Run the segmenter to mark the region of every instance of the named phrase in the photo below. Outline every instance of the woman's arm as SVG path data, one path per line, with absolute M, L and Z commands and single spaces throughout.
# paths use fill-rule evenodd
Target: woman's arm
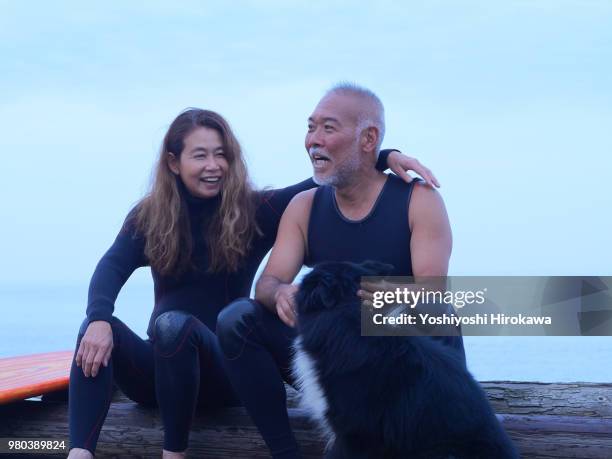
M 82 367 L 85 377 L 96 377 L 101 364 L 107 367 L 113 346 L 113 336 L 110 322 L 114 308 L 114 304 L 120 290 L 132 273 L 139 267 L 147 264 L 144 254 L 144 239 L 137 236 L 134 226 L 135 211 L 131 211 L 113 244 L 99 262 L 90 281 L 87 311 L 88 325 L 77 351 L 75 359 L 76 365 Z
M 131 211 L 125 221 L 123 226 L 112 245 L 99 261 L 90 282 L 88 295 L 87 316 L 90 322 L 102 320 L 109 323 L 114 310 L 114 304 L 119 292 L 132 273 L 138 268 L 148 264 L 144 255 L 144 239 L 136 234 L 134 220 L 134 211 Z
M 422 177 L 427 184 L 434 188 L 439 188 L 440 184 L 430 169 L 421 164 L 417 159 L 407 156 L 396 150 L 381 150 L 376 165 L 376 170 L 384 171 L 389 168 L 406 182 L 411 182 L 413 178 L 406 172 L 413 171 Z

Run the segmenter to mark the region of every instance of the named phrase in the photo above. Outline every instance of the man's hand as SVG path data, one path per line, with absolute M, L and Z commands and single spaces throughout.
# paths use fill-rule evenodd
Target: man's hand
M 392 284 L 385 280 L 380 280 L 377 282 L 372 282 L 360 281 L 360 288 L 357 292 L 357 296 L 363 301 L 366 306 L 372 306 L 374 299 L 374 292 L 381 291 L 392 291 L 393 289 Z
M 97 376 L 100 365 L 108 366 L 108 362 L 110 358 L 113 346 L 113 336 L 111 327 L 109 323 L 105 321 L 94 321 L 89 324 L 85 333 L 82 339 L 75 359 L 77 366 L 82 367 L 84 375 L 87 377 L 91 376 L 93 377 Z
M 442 298 L 447 288 L 447 278 L 443 276 L 431 277 L 415 279 L 410 283 L 407 282 L 398 284 L 383 279 L 376 282 L 361 281 L 357 294 L 365 306 L 372 307 L 374 302 L 374 292 L 395 292 L 399 289 L 402 296 L 404 291 L 417 293 L 422 292 L 423 296 L 426 292 L 440 292 Z M 415 313 L 427 313 L 432 315 L 448 313 L 453 311 L 452 306 L 442 302 L 424 302 L 422 301 L 415 304 L 411 304 L 411 310 Z M 408 300 L 414 299 L 411 295 Z
M 281 284 L 278 288 L 275 294 L 276 307 L 276 311 L 280 319 L 286 324 L 291 327 L 295 327 L 296 315 L 296 308 L 295 295 L 297 292 L 299 287 L 294 284 Z
M 388 167 L 397 175 L 403 179 L 407 183 L 411 182 L 413 178 L 406 171 L 413 171 L 422 177 L 429 186 L 439 188 L 440 184 L 430 169 L 421 164 L 417 159 L 405 155 L 394 149 L 389 155 L 387 159 Z

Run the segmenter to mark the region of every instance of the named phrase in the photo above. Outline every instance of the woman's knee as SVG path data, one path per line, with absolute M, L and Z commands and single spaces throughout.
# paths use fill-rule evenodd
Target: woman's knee
M 186 337 L 184 336 L 187 331 L 190 324 L 195 318 L 190 314 L 179 310 L 172 310 L 160 314 L 156 319 L 154 327 L 154 341 L 155 349 L 163 354 L 169 354 L 175 351 L 177 347 Z
M 244 341 L 247 336 L 252 330 L 258 310 L 258 308 L 263 307 L 253 300 L 246 298 L 241 298 L 233 302 L 224 308 L 219 314 L 217 320 L 216 333 L 221 347 L 226 356 L 236 355 L 244 345 Z

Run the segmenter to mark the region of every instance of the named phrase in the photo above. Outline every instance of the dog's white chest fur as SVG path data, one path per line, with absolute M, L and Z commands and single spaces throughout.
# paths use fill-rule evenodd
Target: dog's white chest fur
M 328 436 L 333 436 L 332 431 L 327 421 L 326 415 L 328 408 L 328 403 L 323 389 L 320 383 L 314 360 L 302 347 L 301 336 L 295 339 L 294 348 L 295 351 L 293 363 L 293 371 L 300 394 L 300 405 L 308 411 L 311 417 L 318 421 L 320 425 Z

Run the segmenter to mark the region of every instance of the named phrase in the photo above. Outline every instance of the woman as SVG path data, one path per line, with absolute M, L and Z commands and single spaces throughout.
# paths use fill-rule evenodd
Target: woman
M 130 399 L 146 405 L 159 405 L 164 426 L 164 457 L 181 457 L 187 448 L 190 423 L 196 406 L 214 407 L 240 404 L 222 368 L 222 355 L 214 331 L 218 314 L 225 305 L 240 297 L 248 296 L 258 266 L 274 242 L 281 215 L 294 194 L 317 185 L 310 179 L 282 190 L 256 191 L 251 187 L 240 147 L 227 122 L 215 112 L 188 108 L 173 121 L 163 141 L 151 191 L 130 213 L 112 246 L 98 264 L 90 282 L 87 316 L 80 329 L 70 377 L 70 457 L 92 457 L 110 402 L 114 380 Z M 143 340 L 112 314 L 118 292 L 134 270 L 145 265 L 151 266 L 155 293 L 155 304 L 147 332 L 149 339 Z M 413 169 L 431 183 L 436 179 L 415 160 L 385 150 L 381 155 L 382 162 L 391 157 L 397 173 L 406 177 L 403 167 Z

